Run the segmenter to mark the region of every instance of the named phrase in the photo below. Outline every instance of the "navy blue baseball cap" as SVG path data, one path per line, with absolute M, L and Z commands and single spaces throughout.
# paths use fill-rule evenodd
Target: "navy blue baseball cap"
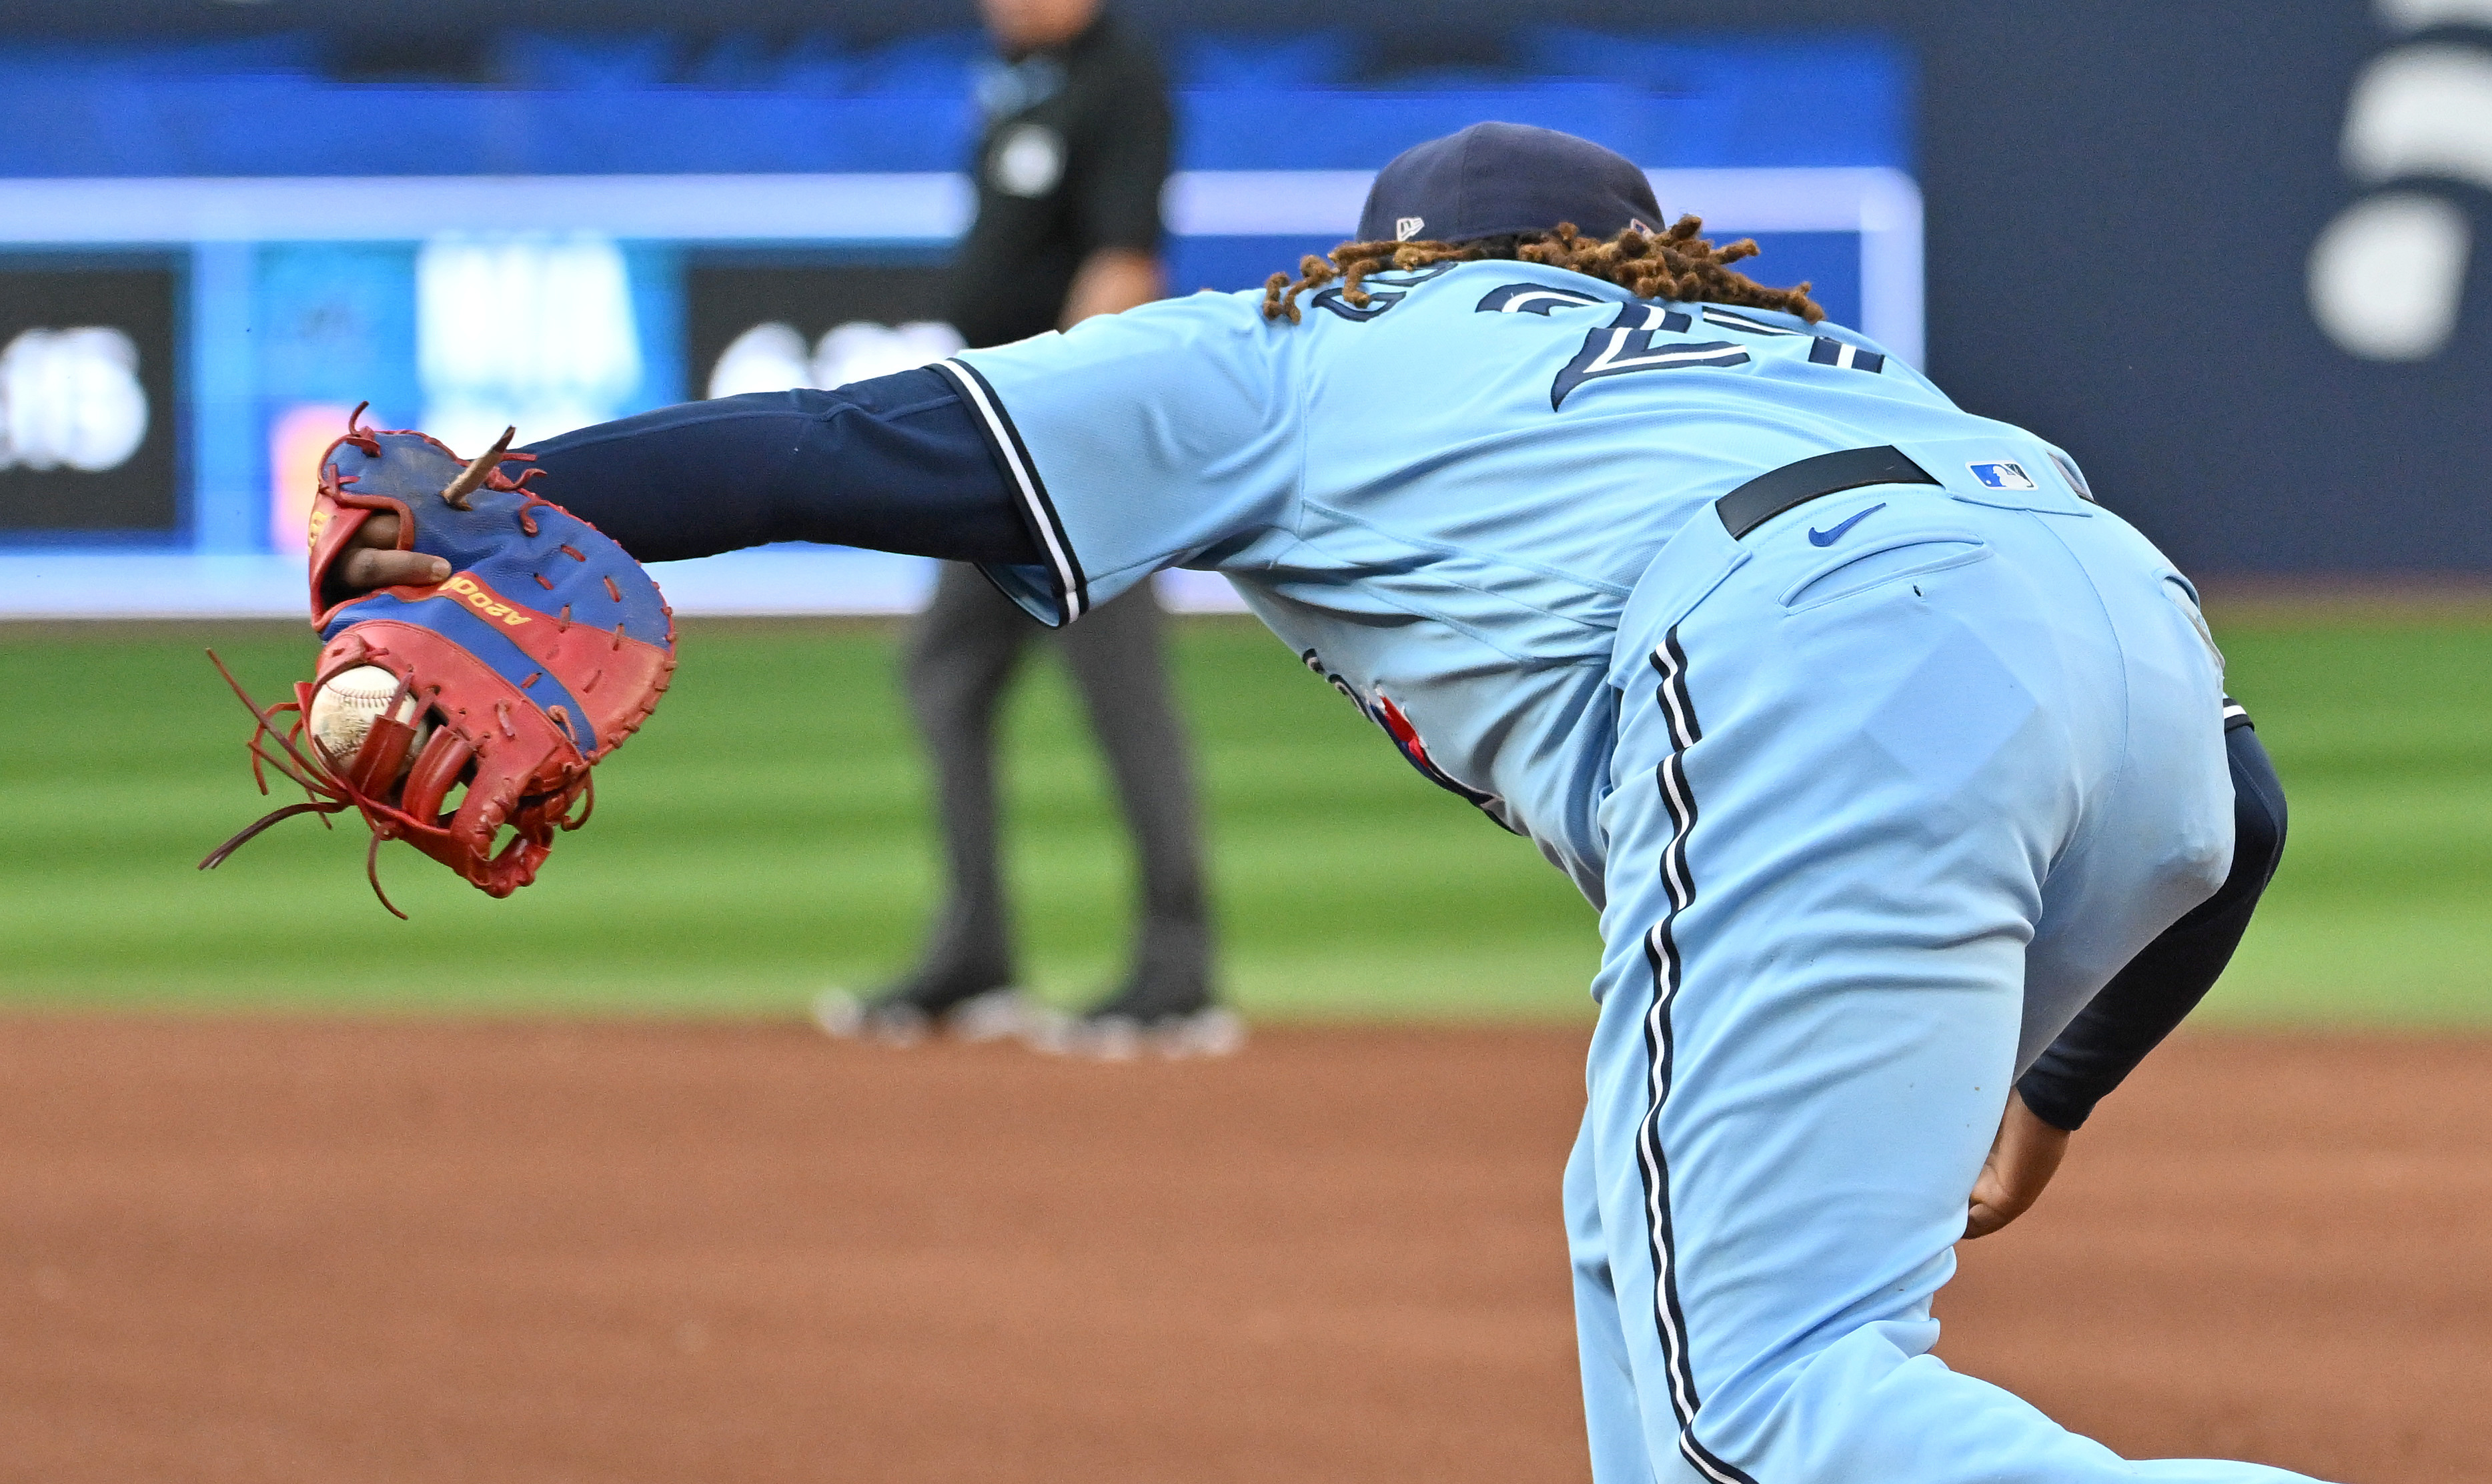
M 1586 237 L 1605 239 L 1632 225 L 1648 232 L 1661 225 L 1660 210 L 1644 172 L 1623 157 L 1591 141 L 1546 128 L 1489 121 L 1412 147 L 1395 158 L 1376 176 L 1356 232 L 1358 241 L 1458 240 L 1548 230 L 1569 222 Z

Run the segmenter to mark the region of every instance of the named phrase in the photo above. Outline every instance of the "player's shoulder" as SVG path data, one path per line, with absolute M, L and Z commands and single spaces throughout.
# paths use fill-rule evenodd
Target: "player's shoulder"
M 952 360 L 968 368 L 1004 399 L 1051 401 L 1079 387 L 1130 386 L 1147 388 L 1153 397 L 1181 398 L 1201 389 L 1203 378 L 1231 385 L 1269 381 L 1282 374 L 1282 346 L 1261 312 L 1260 291 L 1232 293 L 1204 292 L 1156 301 L 1114 313 L 1093 316 L 1064 331 L 1049 331 L 1009 344 L 961 351 Z
M 1129 331 L 1157 336 L 1251 336 L 1268 332 L 1271 322 L 1262 312 L 1264 293 L 1261 289 L 1224 291 L 1205 288 L 1196 292 L 1160 299 L 1110 315 L 1094 316 L 1062 333 L 1070 337 Z

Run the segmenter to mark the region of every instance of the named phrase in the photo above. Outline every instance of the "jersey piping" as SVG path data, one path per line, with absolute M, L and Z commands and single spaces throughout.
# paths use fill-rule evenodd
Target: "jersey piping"
M 1659 677 L 1655 699 L 1667 721 L 1672 746 L 1654 779 L 1674 829 L 1659 865 L 1670 910 L 1645 935 L 1645 950 L 1652 980 L 1652 998 L 1644 1018 L 1648 1082 L 1637 1137 L 1637 1156 L 1645 1187 L 1647 1242 L 1655 1279 L 1653 1317 L 1663 1349 L 1671 1403 L 1679 1426 L 1677 1444 L 1683 1457 L 1710 1484 L 1757 1484 L 1747 1472 L 1716 1454 L 1696 1436 L 1696 1425 L 1702 1403 L 1695 1378 L 1687 1324 L 1678 1290 L 1670 1169 L 1660 1128 L 1673 1086 L 1675 1055 L 1674 1005 L 1682 981 L 1683 963 L 1674 932 L 1677 917 L 1693 903 L 1697 889 L 1686 859 L 1688 843 L 1699 815 L 1686 774 L 1686 754 L 1703 736 L 1687 683 L 1688 661 L 1675 625 L 1649 659 Z
M 997 460 L 1010 476 L 1032 530 L 1048 558 L 1062 621 L 1069 624 L 1088 609 L 1086 580 L 1057 513 L 1017 430 L 982 374 L 963 361 L 948 359 L 936 364 L 957 381 Z

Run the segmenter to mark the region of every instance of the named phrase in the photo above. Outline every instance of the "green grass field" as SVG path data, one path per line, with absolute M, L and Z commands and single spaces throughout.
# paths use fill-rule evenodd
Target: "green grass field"
M 263 699 L 281 695 L 310 655 L 301 630 L 276 626 L 0 628 L 0 691 L 15 701 L 0 748 L 0 998 L 21 1005 L 782 1014 L 826 985 L 870 986 L 906 964 L 933 899 L 925 786 L 899 711 L 886 625 L 787 623 L 689 627 L 678 682 L 657 720 L 604 768 L 595 824 L 561 844 L 542 882 L 505 903 L 487 900 L 400 846 L 383 851 L 383 877 L 412 923 L 387 917 L 362 883 L 363 830 L 289 821 L 211 875 L 192 869 L 202 853 L 259 812 L 238 744 L 250 726 L 198 651 L 213 642 Z M 1416 777 L 1364 722 L 1258 627 L 1201 619 L 1179 626 L 1178 662 L 1209 794 L 1226 983 L 1252 1015 L 1581 1016 L 1595 953 L 1592 913 L 1534 852 Z M 2209 1014 L 2239 1021 L 2460 1024 L 2492 1020 L 2492 620 L 2266 617 L 2224 628 L 2235 690 L 2250 701 L 2294 798 L 2293 843 L 2282 878 Z M 1025 960 L 1040 990 L 1067 1002 L 1097 993 L 1118 973 L 1131 868 L 1078 715 L 1052 663 L 1037 664 L 1008 717 L 1010 841 Z

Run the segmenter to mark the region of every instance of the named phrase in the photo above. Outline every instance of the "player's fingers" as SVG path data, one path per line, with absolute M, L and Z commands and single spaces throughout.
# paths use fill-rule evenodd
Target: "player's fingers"
M 448 579 L 452 569 L 445 559 L 423 552 L 362 549 L 349 550 L 336 568 L 342 585 L 352 590 L 361 591 L 399 585 L 430 585 Z
M 1971 1195 L 1968 1204 L 1967 1239 L 1987 1235 L 2003 1228 L 2032 1206 L 2038 1192 L 2029 1194 L 2012 1188 L 1995 1163 L 1985 1167 Z
M 394 512 L 380 511 L 369 516 L 357 528 L 337 570 L 337 582 L 349 589 L 359 591 L 388 586 L 439 582 L 451 575 L 448 563 L 439 557 L 396 549 L 401 530 L 401 518 Z
M 1967 1237 L 1977 1237 L 2000 1230 L 2032 1207 L 2047 1187 L 2064 1156 L 2070 1134 L 2044 1121 L 2024 1103 L 2021 1094 L 2011 1094 L 2003 1112 L 2000 1132 L 1969 1197 Z

